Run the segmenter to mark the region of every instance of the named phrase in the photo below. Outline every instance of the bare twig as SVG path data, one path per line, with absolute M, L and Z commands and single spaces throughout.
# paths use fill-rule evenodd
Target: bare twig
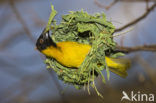
M 139 46 L 131 47 L 127 47 L 117 46 L 117 48 L 118 50 L 123 52 L 128 53 L 139 51 L 148 51 L 155 52 L 156 50 L 156 44 L 152 44 L 154 45 L 147 45 Z
M 40 86 L 41 86 L 42 83 L 46 82 L 47 78 L 46 75 L 40 74 L 42 73 L 36 73 L 38 74 L 28 75 L 21 78 L 20 79 L 19 81 L 13 84 L 6 89 L 2 91 L 1 91 L 3 95 L 1 96 L 0 97 L 0 102 L 3 103 L 7 100 L 9 103 L 12 103 L 8 101 L 14 101 L 16 99 L 16 102 L 18 102 L 20 101 L 17 101 L 17 99 L 19 100 L 21 96 L 25 96 L 26 97 L 25 95 L 27 95 L 32 92 L 32 91 L 36 89 Z M 17 91 L 20 90 L 18 94 L 17 95 L 15 91 Z M 23 93 L 26 92 L 28 93 Z
M 18 31 L 16 32 L 15 32 L 11 34 L 0 43 L 0 50 L 4 50 L 5 47 L 8 47 L 6 46 L 12 42 L 12 41 L 23 33 L 23 31 Z
M 42 27 L 46 25 L 47 23 L 38 16 L 40 15 L 37 15 L 37 14 L 32 8 L 30 12 L 32 20 L 34 21 L 34 25 L 38 27 L 41 26 Z
M 114 0 L 113 2 L 106 6 L 98 2 L 98 0 L 94 0 L 94 1 L 97 6 L 101 8 L 105 8 L 107 11 L 109 9 L 119 1 L 120 0 Z
M 153 83 L 156 85 L 156 81 L 154 77 L 156 72 L 155 70 L 156 68 L 151 67 L 151 65 L 145 60 L 143 59 L 145 58 L 141 58 L 143 57 L 139 55 L 135 57 L 138 57 L 136 58 L 138 63 L 141 65 L 139 66 L 143 66 L 141 67 L 145 70 L 146 74 L 150 77 L 149 78 L 152 82 Z
M 145 0 L 146 2 L 146 10 L 148 10 L 149 6 L 149 0 Z
M 120 0 L 118 1 L 125 2 L 145 2 L 145 0 Z M 156 0 L 148 0 L 148 2 L 156 2 Z
M 156 2 L 156 0 L 120 0 L 115 0 L 108 5 L 101 4 L 98 0 L 94 0 L 94 2 L 99 8 L 103 8 L 107 10 L 109 9 L 118 2 L 145 2 L 146 1 L 146 4 L 148 4 L 148 2 Z M 146 5 L 146 6 L 147 6 L 148 5 Z
M 64 94 L 60 92 L 64 90 L 63 89 L 62 87 L 55 76 L 55 75 L 53 70 L 49 70 L 49 72 L 52 77 L 54 83 L 58 91 L 61 98 L 62 103 L 68 103 L 68 102 L 65 98 Z
M 10 0 L 10 5 L 13 11 L 16 16 L 17 20 L 19 20 L 19 21 L 22 25 L 27 35 L 31 40 L 34 44 L 35 42 L 35 41 L 30 31 L 29 30 L 27 25 L 20 14 L 16 8 L 13 0 Z M 58 87 L 62 87 L 61 86 L 59 82 L 56 78 L 57 77 L 52 78 L 55 80 L 53 80 L 55 84 L 57 89 L 58 89 L 59 93 L 61 93 L 61 89 Z M 64 96 L 60 94 L 62 101 L 65 102 L 64 100 Z M 53 77 L 53 74 L 52 75 Z
M 24 29 L 28 37 L 30 38 L 33 43 L 35 43 L 35 41 L 31 33 L 28 28 L 27 24 L 25 22 L 16 8 L 14 2 L 14 0 L 10 0 L 9 4 L 10 2 L 10 7 L 11 7 L 13 11 L 16 16 L 17 20 L 22 24 L 22 26 Z
M 123 30 L 124 29 L 137 23 L 148 16 L 149 13 L 156 7 L 156 3 L 154 3 L 151 7 L 147 9 L 145 13 L 141 16 L 134 20 L 121 27 L 116 29 L 115 32 L 118 32 Z

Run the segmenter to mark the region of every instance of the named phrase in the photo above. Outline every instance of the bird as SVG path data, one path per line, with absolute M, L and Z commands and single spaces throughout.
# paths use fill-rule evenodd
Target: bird
M 55 43 L 50 36 L 50 35 L 49 31 L 47 31 L 43 30 L 43 31 L 37 40 L 36 45 L 37 50 L 38 50 L 47 57 L 53 58 L 54 59 L 62 65 L 66 67 L 73 68 L 79 68 L 80 66 L 83 62 L 85 58 L 88 54 L 91 49 L 92 46 L 88 44 L 85 44 L 72 41 L 63 41 Z M 125 78 L 127 75 L 127 70 L 130 66 L 130 61 L 128 59 L 120 58 L 113 58 L 106 56 L 105 57 L 106 63 L 110 70 L 111 71 L 116 74 L 120 76 L 121 77 Z

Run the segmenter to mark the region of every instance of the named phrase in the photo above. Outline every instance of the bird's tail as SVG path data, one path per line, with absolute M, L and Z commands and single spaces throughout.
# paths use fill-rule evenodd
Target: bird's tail
M 127 76 L 127 69 L 130 67 L 131 63 L 129 59 L 121 58 L 113 58 L 108 57 L 104 58 L 106 59 L 107 66 L 111 69 L 109 70 L 116 74 L 124 78 Z

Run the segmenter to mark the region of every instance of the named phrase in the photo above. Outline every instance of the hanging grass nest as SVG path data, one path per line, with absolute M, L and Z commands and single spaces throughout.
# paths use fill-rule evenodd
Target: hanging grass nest
M 116 45 L 116 44 L 113 39 L 112 35 L 115 29 L 114 25 L 110 22 L 106 20 L 106 17 L 104 13 L 92 15 L 90 15 L 82 10 L 80 11 L 70 11 L 69 14 L 65 15 L 62 16 L 62 20 L 60 24 L 56 24 L 56 22 L 54 18 L 57 12 L 54 9 L 52 5 L 52 12 L 50 16 L 48 24 L 46 29 L 52 31 L 52 38 L 55 42 L 68 41 L 72 41 L 86 44 L 90 44 L 92 47 L 89 53 L 79 68 L 75 69 L 76 68 L 69 68 L 62 65 L 54 59 L 52 58 L 47 58 L 44 62 L 48 65 L 47 68 L 54 70 L 57 74 L 59 78 L 60 79 L 66 83 L 74 85 L 76 88 L 80 88 L 85 85 L 91 85 L 96 88 L 94 82 L 95 77 L 99 75 L 101 75 L 103 82 L 105 82 L 105 78 L 102 73 L 102 70 L 106 69 L 107 75 L 108 80 L 110 75 L 109 73 L 109 69 L 106 64 L 105 59 L 105 54 L 114 55 L 116 54 L 111 54 L 111 51 L 115 49 Z M 101 66 L 97 66 L 99 62 Z

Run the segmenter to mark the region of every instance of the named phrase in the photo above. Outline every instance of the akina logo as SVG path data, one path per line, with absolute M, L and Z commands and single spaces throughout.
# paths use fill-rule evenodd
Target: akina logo
M 150 93 L 152 94 L 148 94 L 142 93 L 139 91 L 136 93 L 133 92 L 135 91 L 131 91 L 130 95 L 129 95 L 124 91 L 122 91 L 123 97 L 122 96 L 121 101 L 125 100 L 132 101 L 142 101 L 147 102 L 145 101 L 149 102 L 147 101 L 154 102 L 154 94 Z

